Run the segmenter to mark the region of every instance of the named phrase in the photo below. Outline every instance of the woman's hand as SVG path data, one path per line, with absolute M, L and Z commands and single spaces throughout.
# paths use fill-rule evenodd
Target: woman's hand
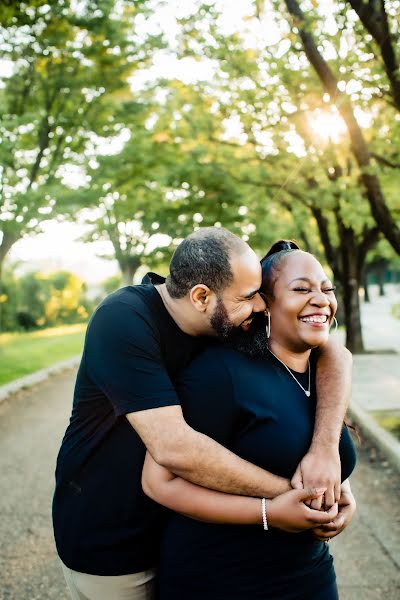
M 338 506 L 336 502 L 327 512 L 311 509 L 305 503 L 311 500 L 321 497 L 327 488 L 312 489 L 292 490 L 281 495 L 267 502 L 267 515 L 269 524 L 274 527 L 278 528 L 290 533 L 296 533 L 319 526 L 334 522 L 338 512 Z
M 321 541 L 327 541 L 340 534 L 345 529 L 352 518 L 356 509 L 356 502 L 351 490 L 349 481 L 347 479 L 342 485 L 342 491 L 338 506 L 338 513 L 335 519 L 333 519 L 331 523 L 319 526 L 313 529 L 313 533 L 316 538 Z

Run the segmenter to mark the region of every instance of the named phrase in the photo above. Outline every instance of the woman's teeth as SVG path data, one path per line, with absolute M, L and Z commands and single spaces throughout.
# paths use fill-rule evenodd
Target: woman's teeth
M 322 323 L 320 324 L 326 323 L 328 319 L 328 315 L 311 315 L 313 316 L 301 317 L 300 316 L 300 320 L 307 323 L 307 322 L 312 323 Z

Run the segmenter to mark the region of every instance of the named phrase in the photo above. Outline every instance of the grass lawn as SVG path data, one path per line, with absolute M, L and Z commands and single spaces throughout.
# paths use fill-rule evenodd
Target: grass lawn
M 378 411 L 371 412 L 377 422 L 385 429 L 394 435 L 400 442 L 400 410 Z
M 0 334 L 0 386 L 18 378 L 27 375 L 61 361 L 66 360 L 82 352 L 86 324 L 76 324 L 63 326 L 27 333 L 8 333 Z

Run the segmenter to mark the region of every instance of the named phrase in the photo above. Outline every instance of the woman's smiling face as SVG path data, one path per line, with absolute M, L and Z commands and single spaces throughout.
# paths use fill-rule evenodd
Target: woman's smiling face
M 273 274 L 274 281 L 273 292 L 273 298 L 268 298 L 271 320 L 271 340 L 293 352 L 301 352 L 320 345 L 327 341 L 329 333 L 329 328 L 337 308 L 337 303 L 332 283 L 324 271 L 320 263 L 310 254 L 300 251 L 292 251 L 282 258 Z

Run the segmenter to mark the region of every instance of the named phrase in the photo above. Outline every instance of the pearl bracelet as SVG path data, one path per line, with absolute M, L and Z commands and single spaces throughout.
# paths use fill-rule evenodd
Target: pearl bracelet
M 267 531 L 268 529 L 267 512 L 266 503 L 266 499 L 264 496 L 261 501 L 262 513 L 262 521 L 264 530 Z

